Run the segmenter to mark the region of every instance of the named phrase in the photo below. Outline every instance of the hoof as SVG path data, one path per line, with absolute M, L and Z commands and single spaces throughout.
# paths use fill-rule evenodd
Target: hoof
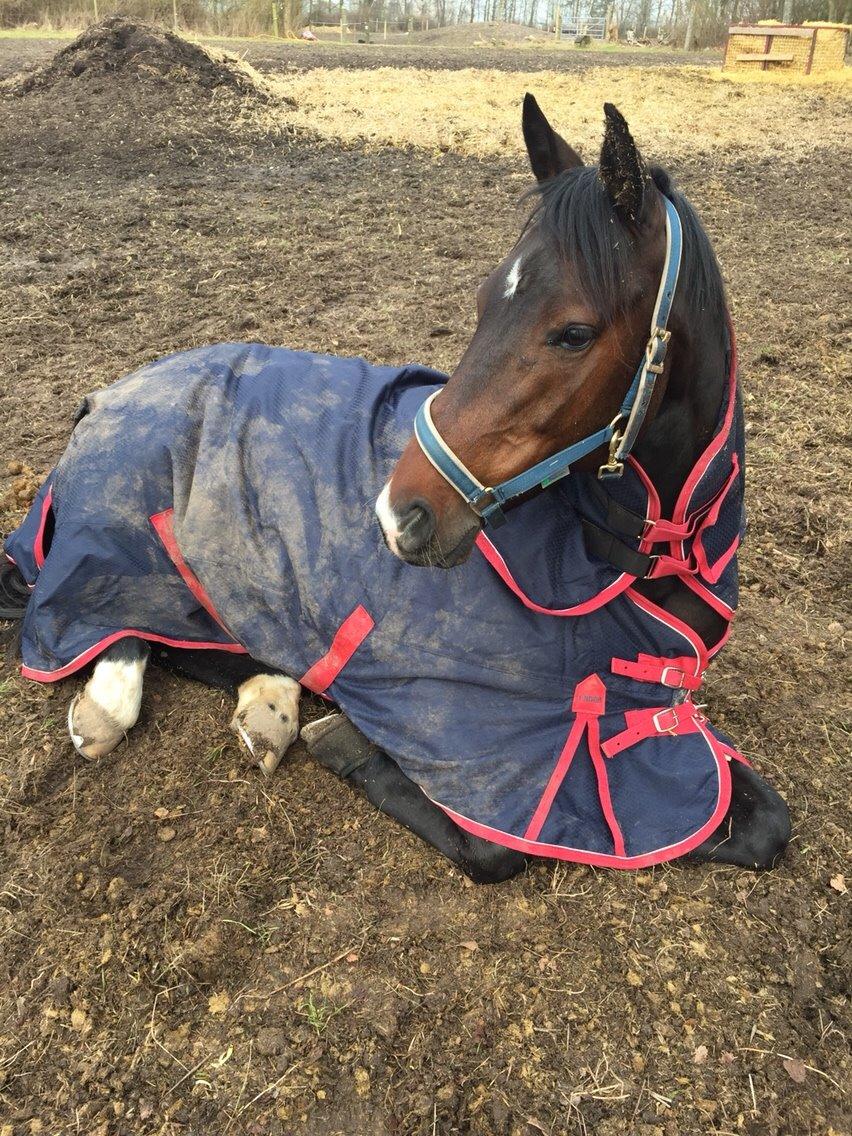
M 98 759 L 111 753 L 126 736 L 125 730 L 85 691 L 74 697 L 69 707 L 68 716 L 68 725 L 69 735 L 75 750 L 81 756 L 90 760 Z
M 342 713 L 333 713 L 307 724 L 302 730 L 301 736 L 310 754 L 340 777 L 345 778 L 368 761 L 378 749 Z
M 238 705 L 230 726 L 240 739 L 254 762 L 266 775 L 272 775 L 298 734 L 298 707 L 300 692 L 299 684 L 284 676 L 257 675 L 239 687 Z

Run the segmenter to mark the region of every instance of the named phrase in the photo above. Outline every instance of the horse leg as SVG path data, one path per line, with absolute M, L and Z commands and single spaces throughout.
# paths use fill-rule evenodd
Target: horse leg
M 181 648 L 155 643 L 152 647 L 151 663 L 186 678 L 229 693 L 236 697 L 240 686 L 248 680 L 260 674 L 277 674 L 274 669 L 253 659 L 249 654 L 229 652 L 217 649 Z
M 118 745 L 138 719 L 141 703 L 144 673 L 150 652 L 148 644 L 138 638 L 127 637 L 111 645 L 99 656 L 92 674 L 83 691 L 75 696 L 70 705 L 68 715 L 69 734 L 75 749 L 82 756 L 92 759 L 106 756 Z
M 737 760 L 731 760 L 730 765 L 732 784 L 731 802 L 726 816 L 715 832 L 686 858 L 717 863 L 727 863 L 750 869 L 767 869 L 773 867 L 789 842 L 791 834 L 789 811 L 782 797 L 763 780 L 752 768 Z
M 526 858 L 523 854 L 471 835 L 462 830 L 403 773 L 395 762 L 365 738 L 345 716 L 336 713 L 303 728 L 302 736 L 310 753 L 339 776 L 363 792 L 374 806 L 416 834 L 455 864 L 475 883 L 496 883 L 513 877 L 525 866 Z
M 237 735 L 261 771 L 268 775 L 274 773 L 285 753 L 297 736 L 300 687 L 294 680 L 243 654 L 207 649 L 174 648 L 163 645 L 154 648 L 152 661 L 183 676 L 229 692 L 237 697 L 237 705 L 230 727 Z

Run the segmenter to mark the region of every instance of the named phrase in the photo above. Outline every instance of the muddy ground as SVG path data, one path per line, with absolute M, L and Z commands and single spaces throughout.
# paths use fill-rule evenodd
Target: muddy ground
M 140 721 L 126 746 L 96 765 L 74 757 L 63 724 L 75 681 L 48 688 L 22 681 L 10 659 L 0 669 L 0 1134 L 368 1135 L 839 1136 L 849 1132 L 849 855 L 848 576 L 847 366 L 848 156 L 826 125 L 848 114 L 836 93 L 789 95 L 775 134 L 747 151 L 685 135 L 678 149 L 663 155 L 703 214 L 723 262 L 740 339 L 750 450 L 750 537 L 743 556 L 743 602 L 735 633 L 708 681 L 709 712 L 790 801 L 796 834 L 782 865 L 764 876 L 696 866 L 618 873 L 541 862 L 509 884 L 482 890 L 315 765 L 298 749 L 269 783 L 248 769 L 227 727 L 231 709 L 218 693 L 151 671 Z M 486 157 L 334 141 L 294 127 L 234 91 L 129 68 L 0 98 L 0 532 L 17 523 L 40 477 L 62 451 L 79 396 L 162 354 L 216 340 L 251 339 L 452 368 L 473 329 L 475 284 L 515 238 L 525 174 L 519 143 Z

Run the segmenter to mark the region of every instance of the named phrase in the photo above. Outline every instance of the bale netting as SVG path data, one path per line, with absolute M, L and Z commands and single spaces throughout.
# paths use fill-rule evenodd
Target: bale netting
M 132 79 L 136 81 L 185 84 L 204 91 L 229 90 L 237 94 L 267 96 L 266 83 L 260 75 L 241 61 L 223 52 L 212 52 L 178 35 L 157 26 L 115 15 L 89 27 L 71 43 L 59 51 L 49 63 L 31 72 L 14 76 L 0 86 L 14 94 L 22 95 L 61 84 L 101 80 L 106 77 Z

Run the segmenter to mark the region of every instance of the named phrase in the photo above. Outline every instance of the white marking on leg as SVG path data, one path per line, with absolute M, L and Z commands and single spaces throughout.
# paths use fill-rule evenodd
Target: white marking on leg
M 131 662 L 103 657 L 97 662 L 92 675 L 82 692 L 78 693 L 71 702 L 68 714 L 68 730 L 74 748 L 84 757 L 91 759 L 102 757 L 112 752 L 136 722 L 141 708 L 143 677 L 147 661 L 147 654 Z
M 86 687 L 86 694 L 123 730 L 129 730 L 136 722 L 140 713 L 143 685 L 143 677 L 147 662 L 147 657 L 130 662 L 119 660 L 103 659 L 97 662 L 92 676 Z
M 508 273 L 503 296 L 507 299 L 512 299 L 517 289 L 521 275 L 522 256 L 518 256 Z
M 382 490 L 376 502 L 375 511 L 389 547 L 395 555 L 399 555 L 397 539 L 399 535 L 399 529 L 389 500 L 390 490 L 390 480 Z

